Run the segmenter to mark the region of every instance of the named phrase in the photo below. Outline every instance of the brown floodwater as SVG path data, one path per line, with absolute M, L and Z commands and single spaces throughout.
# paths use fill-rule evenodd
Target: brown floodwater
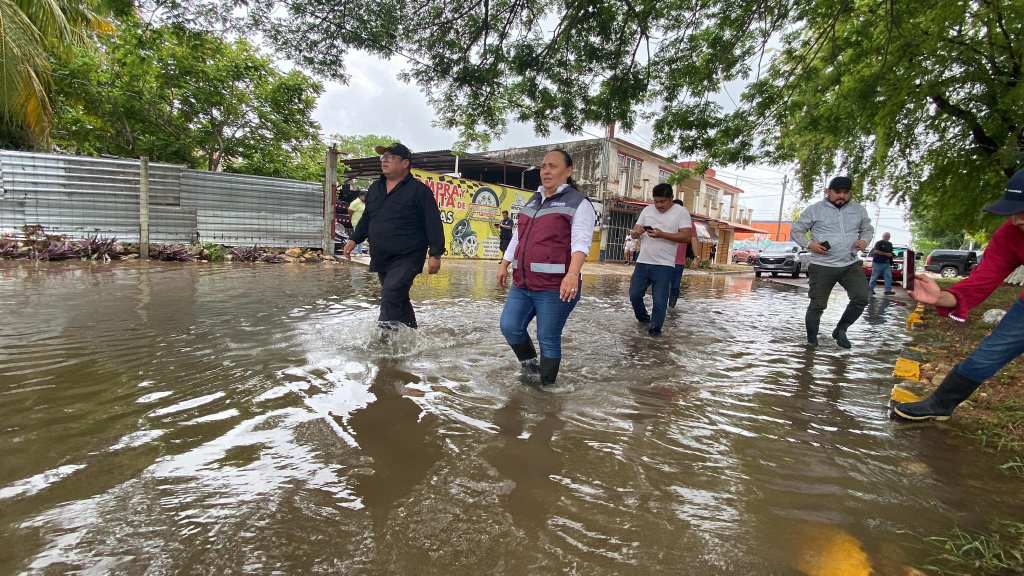
M 1020 481 L 997 470 L 1000 462 L 946 425 L 904 425 L 888 420 L 886 406 L 893 362 L 905 341 L 905 306 L 876 299 L 851 332 L 854 351 L 839 350 L 827 336 L 816 351 L 802 345 L 806 294 L 742 277 L 687 276 L 680 308 L 669 313 L 664 337 L 652 340 L 632 318 L 624 276 L 587 277 L 582 300 L 567 325 L 560 387 L 543 393 L 520 384 L 516 362 L 497 329 L 503 296 L 493 283 L 493 263 L 447 264 L 440 276 L 421 276 L 412 292 L 422 328 L 385 346 L 374 338 L 376 279 L 357 265 L 62 264 L 0 263 L 0 574 L 807 574 L 903 574 L 905 565 L 922 565 L 933 553 L 922 537 L 947 534 L 954 526 L 982 529 L 998 518 L 1024 518 Z M 846 301 L 838 289 L 822 324 L 832 326 Z

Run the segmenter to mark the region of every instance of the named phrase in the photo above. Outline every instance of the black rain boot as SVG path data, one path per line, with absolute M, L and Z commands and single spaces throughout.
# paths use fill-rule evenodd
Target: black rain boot
M 945 377 L 937 389 L 927 398 L 918 402 L 904 403 L 898 403 L 893 407 L 893 411 L 902 418 L 915 421 L 931 419 L 933 418 L 940 421 L 948 420 L 957 406 L 969 397 L 981 384 L 958 374 L 956 366 L 952 371 Z
M 864 308 L 852 308 L 848 305 L 832 334 L 832 336 L 840 347 L 850 349 L 852 346 L 847 336 L 846 331 L 862 314 Z
M 509 346 L 511 346 L 522 366 L 522 372 L 524 376 L 535 375 L 540 374 L 540 369 L 537 358 L 537 354 L 532 341 L 528 339 L 525 342 Z
M 832 333 L 832 337 L 836 340 L 838 346 L 842 348 L 848 349 L 852 348 L 852 345 L 848 338 L 846 334 L 846 329 L 837 327 Z
M 808 345 L 817 346 L 818 342 L 817 337 L 819 329 L 821 313 L 819 312 L 815 313 L 813 310 L 808 309 L 805 315 L 805 321 Z
M 544 386 L 551 386 L 555 384 L 560 366 L 560 358 L 547 358 L 541 357 L 540 362 L 540 370 L 541 384 Z

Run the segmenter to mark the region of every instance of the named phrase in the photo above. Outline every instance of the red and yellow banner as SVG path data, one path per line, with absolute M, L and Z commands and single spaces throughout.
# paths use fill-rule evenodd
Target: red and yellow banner
M 447 243 L 447 257 L 462 258 L 497 259 L 501 257 L 499 242 L 500 238 L 498 225 L 503 210 L 509 211 L 511 218 L 516 219 L 519 211 L 532 196 L 533 192 L 513 187 L 475 181 L 413 169 L 411 174 L 432 189 L 440 211 Z

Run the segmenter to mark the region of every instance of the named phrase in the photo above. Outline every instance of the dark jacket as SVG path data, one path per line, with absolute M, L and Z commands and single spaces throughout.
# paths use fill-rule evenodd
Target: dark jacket
M 513 281 L 517 287 L 533 290 L 557 290 L 567 272 L 571 257 L 572 222 L 578 208 L 589 199 L 570 186 L 549 198 L 545 198 L 539 191 L 520 211 L 518 217 L 519 242 L 516 249 L 513 273 Z
M 370 238 L 371 259 L 388 260 L 417 253 L 422 254 L 429 248 L 430 257 L 439 257 L 445 253 L 445 238 L 439 211 L 432 191 L 420 181 L 409 174 L 388 194 L 384 176 L 378 179 L 368 188 L 365 211 L 350 239 L 357 243 Z

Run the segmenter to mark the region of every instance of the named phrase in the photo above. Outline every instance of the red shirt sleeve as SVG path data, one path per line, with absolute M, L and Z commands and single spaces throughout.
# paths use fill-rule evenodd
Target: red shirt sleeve
M 1024 233 L 1010 222 L 1006 222 L 996 231 L 986 249 L 981 263 L 966 279 L 946 290 L 957 298 L 957 306 L 950 308 L 938 307 L 937 311 L 942 315 L 947 315 L 958 321 L 965 321 L 970 310 L 988 298 L 991 294 L 1016 268 L 1024 263 L 1022 255 L 1024 251 Z

